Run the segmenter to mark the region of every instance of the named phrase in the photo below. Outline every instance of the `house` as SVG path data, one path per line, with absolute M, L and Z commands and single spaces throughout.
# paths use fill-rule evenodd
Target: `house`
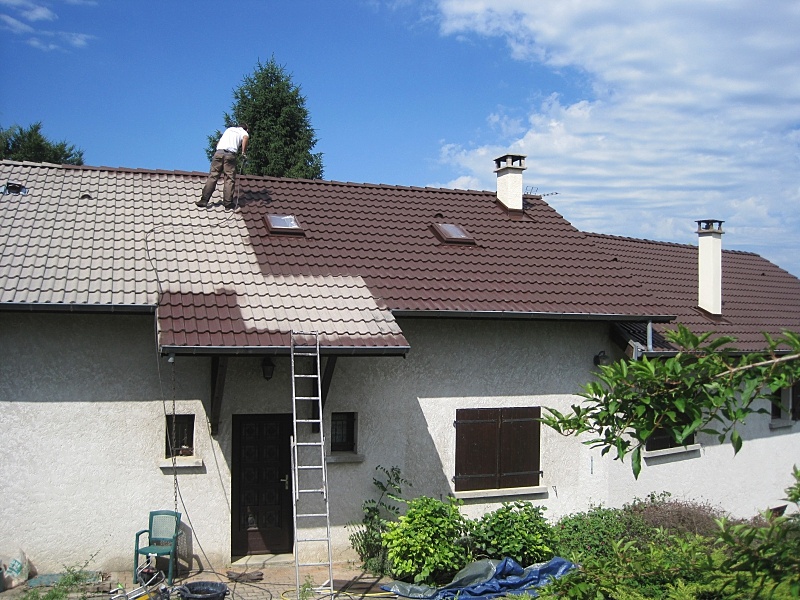
M 789 412 L 753 419 L 742 432 L 746 442 L 740 454 L 700 433 L 689 446 L 650 448 L 638 482 L 625 465 L 538 424 L 542 406 L 566 410 L 592 375 L 597 358 L 673 353 L 662 333 L 677 322 L 738 337 L 743 351 L 763 348 L 762 332 L 800 331 L 800 280 L 756 254 L 723 249 L 721 221 L 699 220 L 697 246 L 580 232 L 537 195 L 523 194 L 524 155 L 507 155 L 496 159 L 497 192 L 455 190 L 239 176 L 236 211 L 225 211 L 216 195 L 208 209 L 195 208 L 206 174 L 1 161 L 0 166 L 0 457 L 4 492 L 0 510 L 0 538 L 24 549 L 40 572 L 93 559 L 103 570 L 130 568 L 134 533 L 145 526 L 149 510 L 177 507 L 183 515 L 182 561 L 193 568 L 226 565 L 233 556 L 293 551 L 289 453 L 291 426 L 290 331 L 318 331 L 325 374 L 321 386 L 335 558 L 352 557 L 345 524 L 361 519 L 361 503 L 372 496 L 375 467 L 398 466 L 414 486 L 410 493 L 463 498 L 465 512 L 473 517 L 515 498 L 544 505 L 551 519 L 601 503 L 614 506 L 655 491 L 710 501 L 741 517 L 780 504 L 800 442 L 797 401 L 786 390 Z M 171 451 L 166 439 L 170 433 L 181 447 Z

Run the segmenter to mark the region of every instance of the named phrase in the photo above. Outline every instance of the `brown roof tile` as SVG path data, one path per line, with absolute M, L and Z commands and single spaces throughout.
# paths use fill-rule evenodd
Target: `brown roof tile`
M 694 310 L 695 248 L 579 232 L 538 196 L 526 196 L 524 214 L 509 214 L 490 192 L 251 177 L 239 177 L 240 208 L 234 213 L 221 210 L 218 190 L 208 211 L 195 208 L 206 174 L 50 165 L 1 161 L 0 178 L 24 181 L 31 192 L 26 196 L 0 196 L 0 308 L 18 308 L 22 305 L 157 308 L 162 345 L 168 349 L 233 347 L 243 352 L 287 347 L 290 328 L 318 328 L 326 346 L 344 351 L 397 351 L 408 346 L 391 314 L 515 316 L 659 321 L 676 314 L 708 327 Z M 732 329 L 750 337 L 758 329 L 796 324 L 799 280 L 757 256 L 725 252 L 725 311 Z M 303 236 L 270 232 L 264 220 L 268 213 L 295 215 L 303 228 Z M 433 232 L 434 223 L 452 223 L 464 227 L 474 239 L 475 245 L 445 243 Z M 754 302 L 764 309 L 747 310 Z

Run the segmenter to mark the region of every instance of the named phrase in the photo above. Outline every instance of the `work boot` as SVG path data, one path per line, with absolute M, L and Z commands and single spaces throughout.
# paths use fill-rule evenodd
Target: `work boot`
M 194 204 L 199 207 L 207 207 L 208 205 L 208 201 L 203 199 L 201 199 Z

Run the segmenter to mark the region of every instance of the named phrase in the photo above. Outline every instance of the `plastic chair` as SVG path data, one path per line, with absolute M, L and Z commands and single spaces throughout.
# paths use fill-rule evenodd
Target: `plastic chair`
M 167 510 L 150 511 L 148 529 L 137 532 L 135 545 L 134 568 L 134 582 L 136 582 L 140 555 L 169 556 L 168 585 L 173 585 L 174 566 L 177 559 L 177 543 L 178 537 L 181 533 L 180 528 L 181 513 Z M 140 538 L 144 533 L 148 534 L 147 546 L 140 546 Z

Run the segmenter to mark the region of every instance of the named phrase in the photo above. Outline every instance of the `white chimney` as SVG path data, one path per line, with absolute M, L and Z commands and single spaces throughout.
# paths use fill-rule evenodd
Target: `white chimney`
M 526 170 L 525 163 L 526 155 L 516 155 L 508 154 L 495 159 L 497 178 L 497 198 L 508 210 L 523 211 L 523 181 L 522 172 Z
M 698 307 L 713 315 L 722 315 L 722 249 L 721 238 L 723 233 L 722 226 L 723 221 L 717 220 L 697 220 L 698 227 L 697 232 L 699 237 L 698 246 Z

